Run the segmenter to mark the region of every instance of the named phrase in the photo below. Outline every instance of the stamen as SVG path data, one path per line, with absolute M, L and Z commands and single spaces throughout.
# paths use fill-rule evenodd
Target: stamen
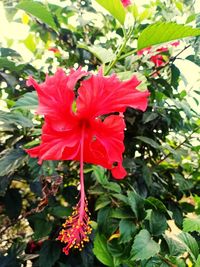
M 64 230 L 63 228 L 59 233 L 58 240 L 59 240 L 67 245 L 63 248 L 63 252 L 67 255 L 69 254 L 69 250 L 74 247 L 75 248 L 80 250 L 81 251 L 84 246 L 84 243 L 89 241 L 88 235 L 91 234 L 92 229 L 89 224 L 90 220 L 88 208 L 88 203 L 86 198 L 85 195 L 84 187 L 83 160 L 84 142 L 85 124 L 83 124 L 82 127 L 82 131 L 80 149 L 81 149 L 80 162 L 80 183 L 81 187 L 80 192 L 80 200 L 76 207 L 73 207 L 73 211 L 72 215 L 68 217 L 66 221 L 63 225 Z
M 89 240 L 88 235 L 91 234 L 92 229 L 89 224 L 90 220 L 89 213 L 87 209 L 87 205 L 88 205 L 87 199 L 85 199 L 84 202 L 84 213 L 82 219 L 80 215 L 80 210 L 81 204 L 79 200 L 79 202 L 76 206 L 73 215 L 67 218 L 66 222 L 63 224 L 63 228 L 60 232 L 58 237 L 58 241 L 59 240 L 64 243 L 68 245 L 67 246 L 63 248 L 63 252 L 67 255 L 69 254 L 69 250 L 73 247 L 80 250 L 84 247 L 84 243 L 89 242 Z

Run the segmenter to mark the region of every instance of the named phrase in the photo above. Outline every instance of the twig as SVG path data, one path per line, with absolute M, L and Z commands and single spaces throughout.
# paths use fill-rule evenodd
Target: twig
M 151 73 L 150 73 L 149 77 L 151 77 L 155 75 L 156 74 L 158 74 L 158 72 L 166 67 L 172 63 L 177 59 L 179 55 L 189 48 L 191 45 L 190 43 L 189 45 L 185 46 L 178 54 L 173 57 L 170 58 L 168 62 L 164 65 L 157 68 L 156 69 L 156 70 Z
M 193 130 L 179 145 L 174 148 L 174 150 L 176 150 L 180 148 L 187 140 L 188 142 L 188 138 L 189 140 L 193 134 L 198 130 L 200 129 L 200 126 L 199 126 Z M 172 153 L 173 152 L 169 152 L 164 158 L 159 160 L 156 164 L 157 165 L 158 165 L 167 159 Z
M 165 258 L 160 254 L 157 255 L 167 264 L 171 267 L 178 267 L 175 265 L 167 259 Z
M 114 66 L 120 58 L 121 57 L 121 53 L 122 53 L 129 39 L 130 38 L 133 31 L 133 27 L 125 36 L 124 42 L 122 43 L 121 48 L 120 46 L 118 51 L 117 51 L 115 59 L 110 63 L 105 71 L 104 75 L 110 74 L 109 73 Z

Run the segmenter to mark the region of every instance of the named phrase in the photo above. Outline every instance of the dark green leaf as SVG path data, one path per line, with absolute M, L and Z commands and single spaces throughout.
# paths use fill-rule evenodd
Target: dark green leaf
M 3 122 L 3 124 L 10 125 L 10 126 L 14 125 L 18 126 L 19 125 L 25 128 L 28 127 L 28 128 L 33 127 L 33 124 L 31 120 L 23 115 L 21 112 L 16 112 L 12 111 L 10 112 L 0 111 L 0 122 Z
M 140 35 L 138 41 L 138 50 L 140 50 L 144 48 L 149 47 L 153 45 L 157 45 L 162 43 L 169 42 L 174 40 L 181 39 L 187 37 L 196 36 L 200 35 L 200 29 L 197 28 L 195 29 L 191 27 L 177 24 L 173 22 L 158 22 L 156 23 L 151 25 L 146 28 L 143 31 Z
M 136 136 L 135 138 L 147 144 L 156 149 L 160 149 L 160 145 L 152 139 L 144 136 Z
M 40 251 L 39 262 L 39 267 L 50 267 L 54 266 L 55 262 L 59 259 L 61 251 L 61 249 L 58 243 L 54 241 L 48 240 L 47 241 L 43 241 L 45 242 L 43 243 Z
M 167 212 L 167 209 L 163 203 L 163 202 L 158 199 L 157 199 L 153 197 L 147 197 L 149 198 L 145 199 L 145 204 L 149 205 L 147 204 L 149 204 L 156 209 L 157 209 L 163 212 Z
M 136 226 L 133 221 L 126 219 L 122 219 L 120 222 L 119 226 L 120 236 L 120 242 L 123 243 L 124 243 L 128 242 L 132 240 L 132 236 L 137 230 Z
M 36 91 L 31 92 L 25 93 L 22 97 L 18 99 L 13 107 L 13 109 L 18 108 L 25 110 L 27 110 L 36 109 L 38 105 L 38 99 Z
M 174 173 L 173 176 L 175 179 L 180 190 L 190 190 L 193 186 L 192 180 L 188 180 L 183 177 L 180 173 Z
M 7 56 L 14 57 L 21 57 L 19 53 L 14 50 L 10 48 L 2 48 L 4 47 L 0 48 L 0 53 L 1 57 L 9 57 Z
M 54 206 L 56 207 L 50 207 L 48 208 L 48 212 L 54 216 L 61 218 L 64 217 L 69 217 L 67 216 L 71 215 L 72 211 L 72 209 L 68 207 L 58 206 Z
M 0 69 L 7 69 L 13 72 L 19 72 L 26 66 L 23 64 L 18 64 L 13 61 L 3 57 L 1 58 L 0 59 Z
M 28 158 L 27 154 L 21 149 L 12 149 L 4 151 L 5 154 L 1 155 L 0 164 L 0 176 L 8 175 L 12 175 L 18 168 L 24 165 Z
M 153 240 L 147 230 L 143 229 L 136 235 L 132 248 L 131 252 L 131 256 L 132 260 L 143 260 L 148 259 L 152 257 L 160 251 L 160 245 Z
M 4 202 L 6 210 L 6 213 L 10 219 L 14 219 L 18 217 L 20 214 L 22 207 L 22 198 L 20 193 L 18 189 L 12 188 L 7 190 L 4 198 Z
M 144 200 L 134 191 L 129 191 L 128 194 L 128 198 L 129 204 L 137 219 L 139 219 L 140 217 L 140 219 L 144 217 Z
M 162 213 L 156 210 L 152 210 L 149 220 L 150 231 L 152 235 L 157 236 L 162 234 L 168 227 L 165 215 Z
M 143 115 L 143 122 L 144 124 L 156 119 L 158 116 L 158 114 L 156 113 L 149 112 L 145 112 Z
M 48 219 L 47 218 L 45 213 L 43 212 L 41 213 L 35 214 L 29 217 L 29 222 L 30 220 L 31 225 L 33 225 L 34 234 L 34 238 L 37 240 L 43 238 L 41 237 L 45 237 L 49 235 L 52 229 L 52 224 L 53 222 Z

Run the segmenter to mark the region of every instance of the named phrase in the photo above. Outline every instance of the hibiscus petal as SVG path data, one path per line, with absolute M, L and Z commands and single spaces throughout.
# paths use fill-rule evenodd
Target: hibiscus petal
M 45 82 L 39 85 L 31 76 L 27 82 L 27 85 L 30 86 L 32 85 L 36 90 L 38 94 L 39 101 L 39 105 L 37 113 L 47 116 L 52 119 L 61 121 L 66 119 L 66 117 L 72 115 L 72 104 L 75 98 L 74 92 L 73 91 L 76 84 L 78 80 L 87 74 L 87 73 L 80 68 L 77 70 L 71 70 L 70 74 L 66 75 L 62 69 L 58 69 L 56 73 L 52 77 L 47 76 Z
M 80 148 L 80 144 L 81 132 L 79 128 L 75 127 L 67 131 L 55 131 L 49 124 L 45 123 L 42 129 L 42 138 L 41 143 L 40 145 L 30 149 L 27 149 L 26 152 L 32 157 L 38 157 L 39 159 L 39 163 L 40 163 L 44 160 L 71 160 L 75 158 L 79 152 Z
M 124 112 L 127 107 L 131 107 L 136 109 L 145 110 L 147 106 L 147 98 L 149 95 L 149 91 L 141 92 L 135 88 L 141 83 L 134 75 L 130 80 L 124 81 L 120 81 L 114 74 L 110 77 L 105 77 L 100 74 L 96 76 L 94 74 L 87 80 L 82 81 L 81 85 L 78 91 L 77 106 L 77 113 L 81 116 L 87 118 L 92 118 L 97 117 L 101 115 L 108 114 L 114 112 Z
M 123 145 L 125 123 L 122 117 L 115 115 L 108 116 L 102 123 L 100 120 L 95 120 L 91 121 L 91 126 L 90 133 L 86 133 L 86 138 L 84 141 L 84 161 L 86 162 L 100 165 L 112 171 L 114 177 L 118 179 L 122 179 L 126 175 L 126 171 L 124 169 L 122 165 L 122 154 L 124 151 L 124 143 Z M 118 175 L 116 170 L 114 169 L 119 170 Z

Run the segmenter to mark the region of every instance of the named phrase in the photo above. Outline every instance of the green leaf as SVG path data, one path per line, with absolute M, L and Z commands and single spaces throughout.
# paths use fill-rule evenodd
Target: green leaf
M 162 234 L 168 227 L 166 220 L 166 218 L 164 214 L 156 210 L 152 210 L 149 220 L 150 232 L 153 234 L 151 235 L 157 236 Z
M 29 217 L 29 220 L 34 231 L 34 237 L 36 240 L 40 239 L 49 235 L 52 229 L 52 224 L 53 222 L 48 219 L 47 218 L 45 213 L 44 211 L 40 213 L 37 213 Z
M 129 204 L 137 219 L 139 219 L 140 217 L 140 219 L 144 217 L 144 200 L 134 191 L 129 191 L 128 194 L 128 198 Z
M 122 219 L 134 219 L 133 215 L 131 214 L 130 209 L 127 208 L 129 207 L 119 207 L 115 209 L 110 210 L 112 211 L 111 212 L 110 216 L 111 218 Z
M 47 24 L 49 26 L 56 31 L 57 31 L 57 28 L 52 15 L 50 11 L 42 4 L 41 3 L 29 0 L 30 1 L 24 1 L 15 6 L 17 7 L 15 8 L 21 9 L 28 13 L 29 13 L 39 19 L 43 22 Z
M 99 166 L 93 166 L 92 169 L 93 169 L 93 173 L 98 182 L 106 189 L 107 189 L 114 192 L 119 193 L 121 192 L 121 188 L 120 185 L 115 182 L 109 182 L 107 177 L 105 173 L 105 169 Z
M 188 233 L 181 232 L 177 237 L 178 237 L 180 241 L 184 244 L 188 252 L 192 258 L 194 262 L 195 262 L 199 254 L 199 249 L 198 244 L 194 237 L 193 237 Z
M 195 261 L 195 266 L 193 267 L 199 267 L 200 265 L 200 255 L 199 255 L 196 262 Z
M 7 190 L 5 195 L 4 202 L 6 210 L 6 213 L 10 219 L 12 219 L 17 218 L 20 214 L 22 207 L 22 200 L 21 195 L 18 189 L 12 188 L 11 188 Z
M 16 112 L 12 111 L 10 112 L 0 111 L 0 122 L 4 122 L 2 123 L 6 125 L 11 125 L 13 124 L 17 126 L 19 125 L 25 128 L 26 127 L 31 128 L 29 127 L 33 127 L 33 125 L 32 121 L 28 118 L 24 116 L 23 116 L 21 112 Z
M 61 251 L 61 249 L 58 243 L 54 241 L 48 240 L 46 240 L 42 245 L 40 252 L 39 261 L 39 267 L 50 267 L 54 266 L 55 262 L 59 259 Z
M 128 242 L 132 240 L 132 236 L 137 230 L 136 226 L 133 221 L 125 219 L 122 219 L 120 222 L 119 226 L 120 236 L 120 243 L 124 243 Z
M 77 45 L 79 46 L 77 47 L 82 48 L 88 51 L 94 55 L 96 57 L 103 63 L 107 63 L 111 61 L 115 58 L 115 54 L 110 50 L 104 48 L 100 46 L 93 45 L 89 46 L 85 44 L 81 43 Z
M 114 192 L 119 193 L 121 192 L 121 188 L 120 185 L 115 182 L 108 182 L 108 184 L 103 185 L 103 187 L 109 190 Z
M 36 109 L 38 105 L 38 99 L 36 91 L 31 92 L 25 93 L 22 97 L 18 99 L 12 109 L 21 108 L 19 109 L 27 110 Z
M 160 245 L 153 240 L 152 240 L 150 235 L 148 231 L 144 229 L 143 228 L 136 236 L 132 247 L 131 254 L 131 259 L 134 260 L 143 260 L 148 259 L 152 257 L 160 251 Z
M 182 191 L 187 190 L 191 190 L 189 189 L 193 188 L 193 184 L 192 180 L 186 179 L 180 174 L 178 173 L 174 173 L 172 176 L 174 177 L 176 182 L 177 182 L 178 186 L 178 188 Z
M 93 173 L 98 182 L 102 185 L 106 184 L 108 183 L 108 179 L 106 175 L 105 174 L 105 169 L 102 167 L 93 165 L 92 167 L 93 171 Z
M 3 57 L 1 58 L 0 59 L 0 69 L 7 69 L 13 72 L 18 72 L 22 70 L 25 66 L 24 64 L 18 64 L 13 61 L 6 59 L 8 58 Z
M 111 203 L 111 201 L 109 197 L 107 196 L 109 195 L 101 195 L 97 200 L 95 204 L 95 210 L 98 210 L 106 206 Z
M 98 233 L 95 237 L 94 246 L 94 247 L 93 251 L 98 260 L 104 264 L 105 265 L 110 267 L 114 267 L 113 258 L 109 251 L 107 247 L 107 242 L 106 238 Z
M 160 145 L 152 139 L 144 136 L 136 136 L 135 138 L 147 144 L 156 149 L 160 149 Z
M 149 198 L 145 199 L 145 204 L 149 205 L 155 209 L 157 209 L 163 212 L 167 212 L 167 209 L 163 203 L 163 202 L 158 199 L 157 199 L 153 197 L 147 197 Z
M 4 154 L 2 156 L 0 160 L 0 176 L 8 175 L 12 175 L 18 168 L 24 165 L 28 158 L 27 154 L 21 149 L 11 149 L 9 150 L 4 150 Z
M 171 256 L 177 256 L 182 255 L 185 251 L 186 253 L 186 250 L 185 245 L 176 238 L 171 237 L 173 238 L 166 236 L 168 235 L 164 235 L 164 239 L 166 240 L 169 250 Z
M 16 58 L 20 57 L 19 58 L 21 57 L 19 53 L 14 50 L 10 48 L 2 48 L 4 47 L 0 48 L 0 53 L 1 57 L 9 57 L 7 56 L 14 57 L 18 57 Z
M 174 23 L 175 22 L 158 22 L 149 26 L 143 30 L 138 39 L 138 50 L 163 43 L 168 42 L 175 40 L 180 39 L 187 37 L 197 36 L 200 35 L 200 29 L 190 27 Z
M 195 231 L 200 232 L 200 216 L 199 216 L 195 218 L 185 218 L 183 221 L 183 230 L 186 232 L 191 232 Z
M 96 2 L 100 4 L 103 7 L 109 12 L 113 15 L 113 17 L 117 19 L 121 24 L 124 24 L 125 18 L 125 10 L 120 0 L 96 0 Z
M 54 207 L 50 207 L 48 208 L 48 212 L 52 215 L 60 218 L 69 216 L 69 214 L 70 216 L 72 212 L 71 208 L 60 206 L 56 206 Z
M 98 226 L 99 231 L 104 233 L 106 236 L 110 236 L 111 235 L 117 230 L 119 222 L 114 218 L 112 218 L 112 214 L 113 210 L 111 207 L 103 207 L 105 208 L 101 208 L 98 212 L 97 220 Z
M 157 113 L 149 112 L 145 112 L 143 115 L 143 116 L 142 120 L 144 124 L 145 124 L 151 121 L 156 119 L 156 117 L 157 119 L 159 115 Z

